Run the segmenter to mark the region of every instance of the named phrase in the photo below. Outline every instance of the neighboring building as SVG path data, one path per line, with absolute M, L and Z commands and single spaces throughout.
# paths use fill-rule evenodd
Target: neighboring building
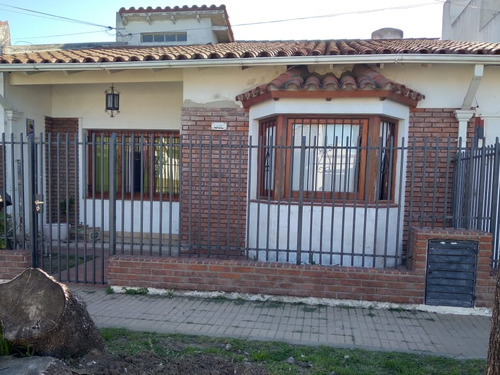
M 500 42 L 500 2 L 497 0 L 447 0 L 443 9 L 443 16 L 442 39 L 447 40 L 452 40 L 494 42 Z
M 129 45 L 166 45 L 176 45 L 211 44 L 233 42 L 234 39 L 225 7 L 189 7 L 148 8 L 130 9 L 121 8 L 117 14 L 116 21 L 117 35 L 116 33 L 117 42 L 125 42 Z
M 19 140 L 29 124 L 42 145 L 35 188 L 44 198 L 46 215 L 37 219 L 46 224 L 58 219 L 57 205 L 62 197 L 75 197 L 75 209 L 69 221 L 101 228 L 108 236 L 118 230 L 143 238 L 143 234 L 179 236 L 179 253 L 199 258 L 249 259 L 283 264 L 327 266 L 323 271 L 354 272 L 361 278 L 380 274 L 378 293 L 396 290 L 383 277 L 394 278 L 399 288 L 404 282 L 398 272 L 404 272 L 410 283 L 425 283 L 403 268 L 413 262 L 426 263 L 407 254 L 413 225 L 448 228 L 452 220 L 453 159 L 458 148 L 472 144 L 472 135 L 481 133 L 490 144 L 499 136 L 500 44 L 424 39 L 398 39 L 235 42 L 224 6 L 151 9 L 122 9 L 117 13 L 118 43 L 103 46 L 39 47 L 5 47 L 0 58 L 0 131 Z M 21 212 L 20 172 L 16 169 L 22 153 L 4 153 L 6 189 Z M 332 297 L 331 287 L 320 277 L 286 293 Z M 362 281 L 359 290 L 335 294 L 336 298 L 385 299 L 364 295 Z M 112 117 L 104 111 L 104 92 L 111 95 L 119 90 L 119 114 L 112 101 L 108 102 Z M 421 291 L 400 293 L 390 301 L 421 301 Z M 203 278 L 187 272 L 192 288 L 210 288 Z M 113 134 L 118 134 L 116 155 L 108 156 Z M 70 133 L 70 143 L 62 145 L 54 136 Z M 287 281 L 269 277 L 269 281 L 288 289 Z M 242 273 L 255 266 L 245 262 Z M 158 279 L 148 274 L 149 286 Z M 256 286 L 250 292 L 261 293 Z

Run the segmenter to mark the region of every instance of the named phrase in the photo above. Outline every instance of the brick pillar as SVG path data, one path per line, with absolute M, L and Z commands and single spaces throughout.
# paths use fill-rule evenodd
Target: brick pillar
M 69 207 L 69 220 L 72 225 L 76 225 L 75 218 L 75 212 L 78 213 L 79 192 L 75 190 L 75 186 L 79 186 L 78 155 L 78 151 L 75 147 L 75 137 L 78 138 L 78 119 L 74 118 L 57 118 L 45 117 L 45 151 L 47 159 L 45 166 L 45 174 L 48 180 L 47 192 L 45 202 L 45 209 L 50 218 L 51 222 L 57 222 L 58 211 L 63 222 L 66 218 L 66 213 L 60 212 L 62 207 Z M 61 203 L 66 199 L 66 191 L 72 199 L 71 205 Z M 68 148 L 68 158 L 66 161 L 66 148 Z M 66 145 L 66 134 L 68 134 L 68 145 Z M 57 138 L 59 133 L 60 140 L 58 145 Z M 57 155 L 59 155 L 59 165 L 57 162 Z M 48 142 L 49 137 L 50 133 L 50 146 Z M 69 183 L 67 187 L 67 176 Z M 58 198 L 58 189 L 59 191 L 59 201 Z M 65 175 L 68 170 L 68 176 Z
M 452 204 L 453 168 L 451 163 L 447 165 L 447 160 L 454 155 L 457 149 L 458 122 L 455 116 L 455 109 L 431 108 L 411 109 L 408 140 L 408 160 L 406 170 L 405 205 L 405 218 L 403 238 L 407 240 L 409 232 L 408 224 L 415 225 L 432 226 L 434 220 L 434 226 L 438 227 L 449 226 L 449 220 L 443 219 L 446 206 L 446 216 L 450 216 Z M 421 213 L 427 218 L 422 223 L 414 221 Z M 439 182 L 436 187 L 436 193 L 434 197 L 434 177 Z M 426 154 L 423 149 L 425 143 L 429 147 Z M 411 151 L 415 141 L 416 150 L 415 154 Z M 438 213 L 439 217 L 433 217 L 433 209 Z M 438 148 L 436 153 L 436 138 L 439 138 Z M 449 150 L 446 149 L 448 145 L 448 137 L 450 141 Z M 410 212 L 410 204 L 413 208 L 413 212 Z M 408 241 L 404 240 L 404 249 Z M 448 172 L 448 181 L 445 180 Z M 413 200 L 409 202 L 412 194 Z M 437 175 L 433 176 L 436 170 Z
M 181 240 L 184 250 L 189 250 L 189 254 L 199 254 L 218 257 L 242 257 L 241 249 L 245 244 L 247 197 L 248 135 L 248 113 L 238 108 L 208 108 L 188 107 L 182 109 L 182 149 Z M 214 122 L 223 123 L 228 127 L 224 130 L 211 130 Z M 192 245 L 188 249 L 186 245 Z

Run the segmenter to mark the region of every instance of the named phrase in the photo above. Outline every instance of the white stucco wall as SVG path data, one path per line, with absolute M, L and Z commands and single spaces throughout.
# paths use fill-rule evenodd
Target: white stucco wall
M 32 86 L 15 86 L 11 85 L 8 78 L 5 81 L 5 99 L 12 105 L 13 109 L 20 114 L 19 118 L 14 123 L 12 128 L 5 128 L 6 134 L 14 133 L 16 136 L 21 133 L 26 133 L 26 118 L 33 119 L 35 123 L 35 134 L 43 132 L 45 125 L 45 116 L 51 112 L 52 100 L 52 88 L 50 85 Z
M 385 207 L 376 208 L 372 207 L 325 207 L 304 205 L 302 220 L 299 220 L 299 210 L 297 205 L 273 204 L 251 202 L 249 211 L 249 248 L 262 250 L 249 250 L 250 258 L 291 263 L 297 263 L 299 239 L 301 249 L 300 264 L 338 265 L 363 267 L 394 267 L 396 251 L 402 247 L 402 231 L 396 236 L 398 224 L 398 207 L 389 208 Z M 302 237 L 298 239 L 299 223 L 302 228 Z M 309 250 L 316 253 L 310 255 Z M 374 261 L 373 255 L 378 256 Z M 384 256 L 387 257 L 384 264 Z
M 183 75 L 184 79 L 183 84 L 184 101 L 190 103 L 204 104 L 224 102 L 232 106 L 241 106 L 241 103 L 235 100 L 236 96 L 256 86 L 269 82 L 286 70 L 286 67 L 271 67 L 256 67 L 244 68 L 240 67 L 214 68 L 186 69 Z
M 122 230 L 127 233 L 134 232 L 172 234 L 179 234 L 179 202 L 162 202 L 151 202 L 148 200 L 141 202 L 136 200 L 133 203 L 129 200 L 125 201 L 117 200 L 116 209 L 116 227 L 118 232 Z M 97 201 L 96 206 L 94 211 L 92 200 L 85 200 L 87 215 L 87 224 L 96 226 L 105 231 L 109 231 L 109 200 Z M 95 211 L 95 220 L 92 216 Z M 159 218 L 161 214 L 161 225 Z M 104 217 L 104 222 L 101 218 Z
M 3 117 L 1 133 L 5 133 L 5 138 L 7 145 L 5 149 L 5 161 L 4 168 L 6 175 L 6 192 L 11 196 L 13 205 L 5 210 L 12 215 L 16 228 L 21 229 L 21 223 L 29 228 L 31 215 L 27 204 L 22 208 L 23 196 L 22 188 L 25 187 L 24 196 L 27 200 L 27 184 L 31 172 L 28 165 L 28 151 L 26 133 L 26 119 L 34 120 L 34 131 L 36 139 L 40 138 L 40 133 L 44 131 L 45 121 L 45 114 L 50 112 L 52 93 L 51 86 L 23 87 L 10 85 L 7 73 L 4 82 L 4 96 L 7 108 L 0 107 Z M 13 141 L 15 145 L 12 153 L 12 147 L 8 144 Z M 24 146 L 20 147 L 21 133 Z
M 128 22 L 123 23 L 121 15 L 118 12 L 116 17 L 117 27 L 120 31 L 117 35 L 117 42 L 125 41 L 130 45 L 149 45 L 141 42 L 141 33 L 153 33 L 176 32 L 187 32 L 187 42 L 181 42 L 165 43 L 166 45 L 171 44 L 179 45 L 180 44 L 197 44 L 216 43 L 217 41 L 212 31 L 212 23 L 210 18 L 202 17 L 198 20 L 195 18 L 189 19 L 185 19 L 177 17 L 173 21 L 167 16 L 160 16 L 152 13 L 150 17 L 151 23 L 145 17 L 137 18 L 137 17 L 128 19 Z M 159 43 L 149 43 L 155 45 Z
M 104 110 L 105 89 L 109 89 L 110 84 L 68 85 L 58 85 L 53 88 L 53 101 L 51 113 L 51 117 L 74 117 L 81 118 L 82 129 L 163 129 L 180 130 L 180 123 L 182 103 L 182 84 L 177 82 L 167 82 L 163 83 L 125 83 L 115 84 L 115 89 L 120 92 L 120 113 L 112 119 Z

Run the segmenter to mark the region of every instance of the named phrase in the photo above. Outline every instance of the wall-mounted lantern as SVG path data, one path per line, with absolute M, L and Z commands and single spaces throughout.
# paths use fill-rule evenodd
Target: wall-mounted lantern
M 112 84 L 109 90 L 105 90 L 105 112 L 109 113 L 111 118 L 112 117 L 116 117 L 114 116 L 119 113 L 119 97 L 120 93 L 116 91 L 113 85 L 114 84 Z

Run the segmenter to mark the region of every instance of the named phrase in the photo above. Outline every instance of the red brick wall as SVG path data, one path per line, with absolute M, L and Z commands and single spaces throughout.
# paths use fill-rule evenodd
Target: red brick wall
M 415 229 L 411 243 L 411 269 L 383 269 L 348 267 L 308 265 L 296 265 L 284 263 L 260 262 L 244 260 L 142 257 L 130 256 L 112 256 L 109 260 L 109 284 L 117 286 L 140 287 L 180 290 L 217 291 L 302 297 L 310 297 L 334 299 L 346 299 L 396 303 L 423 304 L 425 300 L 425 283 L 428 239 L 444 239 L 471 240 L 479 242 L 478 270 L 477 274 L 476 307 L 492 307 L 495 279 L 490 273 L 491 242 L 491 234 L 475 231 Z
M 407 181 L 405 196 L 405 223 L 411 222 L 415 225 L 415 219 L 422 214 L 428 217 L 420 223 L 424 226 L 432 226 L 432 221 L 439 227 L 445 221 L 445 225 L 450 224 L 442 217 L 432 217 L 434 211 L 442 215 L 446 207 L 446 215 L 450 215 L 453 182 L 452 177 L 452 164 L 447 164 L 447 160 L 454 155 L 457 150 L 458 123 L 454 113 L 455 109 L 432 109 L 412 109 L 410 113 L 409 144 L 408 160 L 406 173 Z M 415 140 L 416 152 L 411 152 Z M 410 204 L 414 208 L 410 219 Z M 448 137 L 450 140 L 449 149 L 446 149 Z M 438 148 L 436 148 L 436 138 L 439 138 Z M 447 168 L 449 173 L 448 181 L 446 181 Z M 422 148 L 427 144 L 427 152 Z M 434 186 L 435 177 L 438 184 Z M 432 193 L 436 187 L 436 194 Z M 409 229 L 405 228 L 405 235 Z M 433 174 L 436 169 L 437 175 Z
M 79 151 L 75 145 L 75 140 L 78 136 L 78 119 L 74 118 L 55 118 L 45 117 L 45 139 L 46 145 L 44 150 L 47 156 L 47 161 L 45 167 L 45 175 L 47 178 L 47 189 L 45 201 L 45 210 L 49 216 L 51 222 L 57 222 L 60 209 L 60 202 L 66 200 L 66 192 L 73 198 L 73 203 L 70 207 L 69 216 L 69 222 L 74 225 L 78 221 L 75 217 L 75 212 L 78 213 L 78 192 L 74 186 L 79 186 L 78 157 Z M 66 215 L 61 213 L 59 219 L 62 223 L 66 221 Z M 66 144 L 66 135 L 68 135 L 68 144 Z M 59 154 L 59 164 L 57 159 Z M 50 145 L 49 142 L 49 133 L 50 135 Z M 58 134 L 60 138 L 58 142 Z
M 13 278 L 22 272 L 26 269 L 31 267 L 31 252 L 28 250 L 0 250 L 0 279 L 9 280 Z
M 246 195 L 248 151 L 246 147 L 248 143 L 248 115 L 244 110 L 236 108 L 194 108 L 182 108 L 182 133 L 183 137 L 182 174 L 182 210 L 181 214 L 182 242 L 198 242 L 198 247 L 190 249 L 196 254 L 205 245 L 215 245 L 219 250 L 209 252 L 209 256 L 238 257 L 242 254 L 239 249 L 244 246 L 246 222 Z M 215 131 L 211 129 L 212 122 L 227 122 L 227 130 Z M 208 146 L 210 137 L 214 137 L 211 150 Z
M 424 278 L 422 274 L 406 271 L 347 267 L 308 265 L 297 265 L 281 263 L 240 260 L 197 259 L 187 258 L 167 258 L 120 256 L 112 256 L 109 261 L 109 281 L 111 285 L 135 287 L 149 287 L 180 290 L 219 291 L 287 296 L 344 299 L 417 304 L 423 303 Z

